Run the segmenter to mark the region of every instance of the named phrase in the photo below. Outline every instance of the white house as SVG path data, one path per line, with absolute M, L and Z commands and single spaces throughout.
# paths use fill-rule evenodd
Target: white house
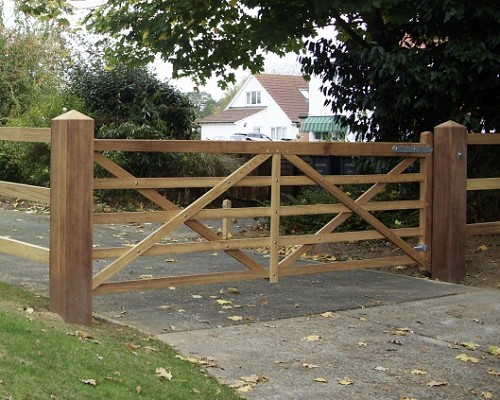
M 292 139 L 297 139 L 299 135 L 300 121 L 307 117 L 309 108 L 309 84 L 300 76 L 261 74 L 249 77 L 241 88 L 223 112 L 197 120 L 201 128 L 201 139 L 213 140 L 218 139 L 223 140 L 228 139 L 230 135 L 237 133 L 263 133 L 273 140 Z
M 346 136 L 346 129 L 340 126 L 337 122 L 337 118 L 332 112 L 331 108 L 325 105 L 325 98 L 320 89 L 321 85 L 321 81 L 318 77 L 312 76 L 309 85 L 309 90 L 310 94 L 308 116 L 303 122 L 301 128 L 302 135 L 301 136 L 302 140 L 311 141 L 332 141 L 345 140 Z
M 328 107 L 324 106 L 325 99 L 320 90 L 321 81 L 313 77 L 309 83 L 301 76 L 261 74 L 249 77 L 224 111 L 220 113 L 196 120 L 201 128 L 201 140 L 228 140 L 230 136 L 239 133 L 258 133 L 263 134 L 274 140 L 300 140 L 309 141 L 342 140 L 345 136 L 345 130 L 336 123 L 336 118 Z

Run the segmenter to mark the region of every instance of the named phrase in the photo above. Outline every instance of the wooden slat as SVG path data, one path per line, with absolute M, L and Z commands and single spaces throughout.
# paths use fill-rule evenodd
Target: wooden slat
M 470 224 L 466 224 L 466 230 L 467 236 L 489 235 L 492 234 L 500 234 L 500 220 L 495 222 L 490 222 Z
M 423 254 L 425 261 L 425 265 L 421 265 L 426 271 L 431 272 L 432 242 L 432 215 L 433 209 L 432 205 L 433 191 L 433 157 L 428 157 L 420 160 L 420 171 L 424 174 L 425 178 L 420 184 L 420 200 L 424 203 L 419 214 L 419 225 L 423 230 L 422 234 L 419 238 L 419 244 L 427 246 L 427 251 Z M 433 147 L 433 132 L 423 132 L 421 135 L 421 142 Z
M 94 180 L 94 189 L 140 189 L 179 188 L 202 188 L 213 187 L 225 177 L 183 177 L 182 179 L 176 178 L 141 178 L 129 179 L 107 178 L 99 178 Z M 346 175 L 341 175 L 325 176 L 331 183 L 339 185 L 356 184 L 393 183 L 416 182 L 420 182 L 424 179 L 422 173 L 406 173 L 394 176 L 386 174 Z M 235 187 L 254 187 L 271 186 L 271 176 L 247 176 L 235 185 Z M 306 186 L 315 184 L 311 179 L 306 176 L 282 176 L 281 180 L 282 186 Z
M 47 248 L 31 244 L 5 237 L 0 237 L 0 253 L 3 253 L 22 258 L 27 259 L 49 265 L 49 249 Z
M 245 271 L 235 271 L 189 275 L 138 280 L 133 280 L 118 282 L 107 282 L 94 289 L 94 294 L 101 294 L 160 289 L 172 287 L 176 287 L 211 284 L 227 282 L 231 282 L 251 280 L 267 278 L 268 274 L 267 270 L 257 271 L 243 270 Z
M 472 179 L 467 179 L 467 189 L 468 191 L 477 190 L 495 190 L 500 189 L 500 178 L 476 178 Z
M 25 200 L 38 202 L 46 204 L 50 204 L 50 189 L 48 188 L 23 184 L 1 181 L 0 182 L 0 195 L 5 197 Z
M 145 223 L 150 222 L 164 222 L 171 218 L 175 213 L 175 211 L 147 211 L 143 212 L 98 213 L 93 215 L 93 224 Z M 271 213 L 270 208 L 266 207 L 250 207 L 246 208 L 216 209 L 208 209 L 200 210 L 195 216 L 196 221 L 197 220 L 228 218 L 255 218 L 270 217 Z M 348 208 L 341 204 L 315 204 L 315 205 L 281 206 L 280 211 L 281 216 L 313 215 L 320 214 L 333 214 L 349 212 Z M 372 202 L 374 203 L 360 202 L 359 204 L 369 211 L 381 211 L 421 209 L 425 204 L 419 200 L 402 200 L 404 201 Z
M 260 279 L 266 278 L 268 275 L 267 271 L 231 271 L 229 272 L 223 272 L 172 277 L 157 278 L 141 280 L 134 280 L 118 282 L 107 282 L 94 289 L 95 294 L 117 293 L 121 292 L 140 291 L 176 287 L 224 283 Z M 374 268 L 395 265 L 407 265 L 415 263 L 409 256 L 397 256 L 395 257 L 384 257 L 367 260 L 355 260 L 325 264 L 312 264 L 280 269 L 279 276 L 293 276 L 314 273 L 334 272 L 357 269 Z
M 232 250 L 265 248 L 269 247 L 269 237 L 265 237 L 224 240 L 222 238 L 218 240 L 199 242 L 190 242 L 163 244 L 158 244 L 153 246 L 144 253 L 143 256 L 176 255 L 200 252 L 211 252 L 223 250 L 225 251 Z M 373 230 L 367 231 L 314 234 L 281 236 L 277 239 L 281 246 L 304 245 L 309 245 L 329 243 L 348 242 L 367 240 L 383 239 L 385 237 L 378 232 Z M 119 257 L 128 251 L 129 247 L 112 247 L 110 248 L 98 247 L 93 250 L 93 259 L 99 259 L 114 258 Z M 415 237 L 422 234 L 422 228 L 403 228 L 393 230 L 394 233 L 401 237 Z
M 281 171 L 281 156 L 278 154 L 274 154 L 272 158 L 272 175 L 271 198 L 271 202 L 270 206 L 271 210 L 270 225 L 270 230 L 269 245 L 270 249 L 269 272 L 269 279 L 271 283 L 277 283 L 279 278 L 278 273 L 278 265 L 280 256 L 279 251 L 280 219 L 281 189 L 280 185 Z
M 145 152 L 193 152 L 239 154 L 277 154 L 318 155 L 357 156 L 380 156 L 399 157 L 403 156 L 424 157 L 426 154 L 402 153 L 395 153 L 392 147 L 402 145 L 401 143 L 331 142 L 289 142 L 215 141 L 177 140 L 135 140 L 113 139 L 95 139 L 95 151 L 122 151 Z M 404 143 L 410 148 L 413 143 Z
M 6 127 L 2 127 L 0 130 L 0 140 L 12 141 L 17 142 L 32 142 L 51 143 L 51 128 L 28 128 Z
M 499 145 L 500 143 L 500 134 L 496 133 L 497 134 L 491 134 L 470 133 L 472 134 L 467 134 L 467 144 L 470 145 L 486 145 L 490 144 L 495 145 Z
M 193 217 L 196 213 L 214 200 L 227 190 L 231 188 L 233 184 L 241 179 L 260 165 L 270 157 L 264 153 L 256 156 L 206 193 L 184 209 L 179 211 L 179 213 L 143 240 L 98 273 L 94 275 L 93 282 L 93 290 L 122 269 L 128 264 L 137 258 L 151 247 L 167 234 L 181 224 Z

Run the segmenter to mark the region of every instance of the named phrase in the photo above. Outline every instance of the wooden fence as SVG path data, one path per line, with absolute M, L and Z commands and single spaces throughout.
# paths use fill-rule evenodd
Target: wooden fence
M 92 321 L 92 295 L 105 293 L 264 278 L 276 283 L 280 277 L 301 274 L 396 265 L 417 264 L 438 279 L 458 283 L 465 275 L 465 234 L 500 233 L 500 221 L 466 227 L 466 190 L 500 189 L 500 178 L 467 180 L 467 145 L 500 144 L 500 135 L 468 134 L 463 126 L 450 122 L 437 126 L 433 132 L 422 133 L 420 143 L 332 143 L 112 140 L 93 139 L 94 121 L 74 110 L 53 119 L 51 129 L 28 129 L 0 128 L 0 140 L 51 142 L 51 189 L 0 181 L 0 195 L 50 203 L 50 250 L 6 238 L 0 238 L 0 252 L 50 263 L 50 308 L 68 321 L 87 324 Z M 114 151 L 137 152 L 217 153 L 247 155 L 247 161 L 227 177 L 137 178 L 105 156 Z M 117 280 L 116 275 L 142 256 L 223 251 L 243 266 L 237 270 L 130 280 Z M 399 254 L 369 259 L 311 263 L 301 262 L 301 258 L 314 244 L 365 240 L 384 239 L 399 248 Z M 387 173 L 344 176 L 322 175 L 304 160 L 311 156 L 387 157 L 395 164 Z M 131 247 L 93 248 L 93 224 L 131 223 L 157 222 L 160 226 Z M 94 213 L 93 194 L 97 190 L 127 189 L 136 191 L 158 206 L 162 210 L 128 213 Z M 268 218 L 270 233 L 262 238 L 225 238 L 202 222 L 213 218 L 227 220 L 233 218 Z M 268 205 L 236 208 L 207 208 L 232 189 L 239 187 L 269 187 Z M 338 200 L 334 204 L 285 205 L 282 198 L 283 187 L 317 186 Z M 280 229 L 282 219 L 290 216 L 332 214 L 328 222 L 314 234 L 302 235 L 283 234 Z M 207 192 L 183 209 L 157 190 L 181 187 L 204 187 Z M 385 225 L 376 215 L 392 210 L 415 210 L 419 216 L 417 226 L 402 228 Z M 420 186 L 418 198 L 381 201 L 379 195 L 395 184 Z M 179 243 L 165 243 L 161 240 L 183 223 L 199 236 L 201 240 Z M 349 232 L 334 231 L 354 215 L 366 222 L 368 229 Z M 268 248 L 269 264 L 265 266 L 244 249 Z M 271 163 L 271 173 L 265 177 L 251 174 L 268 159 Z M 95 163 L 107 171 L 113 178 L 94 179 Z M 290 163 L 296 171 L 292 176 L 281 175 L 283 162 Z M 111 260 L 105 267 L 94 273 L 93 260 Z M 355 197 L 345 188 L 362 184 L 361 196 Z M 283 257 L 280 252 L 284 247 L 294 249 Z

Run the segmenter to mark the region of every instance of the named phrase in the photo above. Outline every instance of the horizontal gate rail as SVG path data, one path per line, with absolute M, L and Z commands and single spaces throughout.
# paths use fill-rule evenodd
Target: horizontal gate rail
M 5 237 L 0 236 L 0 253 L 3 253 L 18 257 L 27 259 L 48 265 L 49 263 L 49 249 L 44 247 L 35 245 Z
M 466 229 L 467 236 L 472 236 L 496 234 L 500 234 L 500 221 L 492 221 L 490 222 L 484 222 L 467 224 Z M 492 190 L 496 190 L 500 191 L 500 177 L 494 177 L 490 178 L 467 178 L 467 191 Z M 472 133 L 467 135 L 467 145 L 500 145 L 500 134 L 488 134 Z

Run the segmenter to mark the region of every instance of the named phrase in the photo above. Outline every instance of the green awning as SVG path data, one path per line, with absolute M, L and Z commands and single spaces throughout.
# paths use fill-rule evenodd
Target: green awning
M 305 121 L 302 129 L 304 132 L 335 133 L 340 133 L 345 131 L 345 129 L 339 126 L 336 122 L 336 116 L 309 116 Z

